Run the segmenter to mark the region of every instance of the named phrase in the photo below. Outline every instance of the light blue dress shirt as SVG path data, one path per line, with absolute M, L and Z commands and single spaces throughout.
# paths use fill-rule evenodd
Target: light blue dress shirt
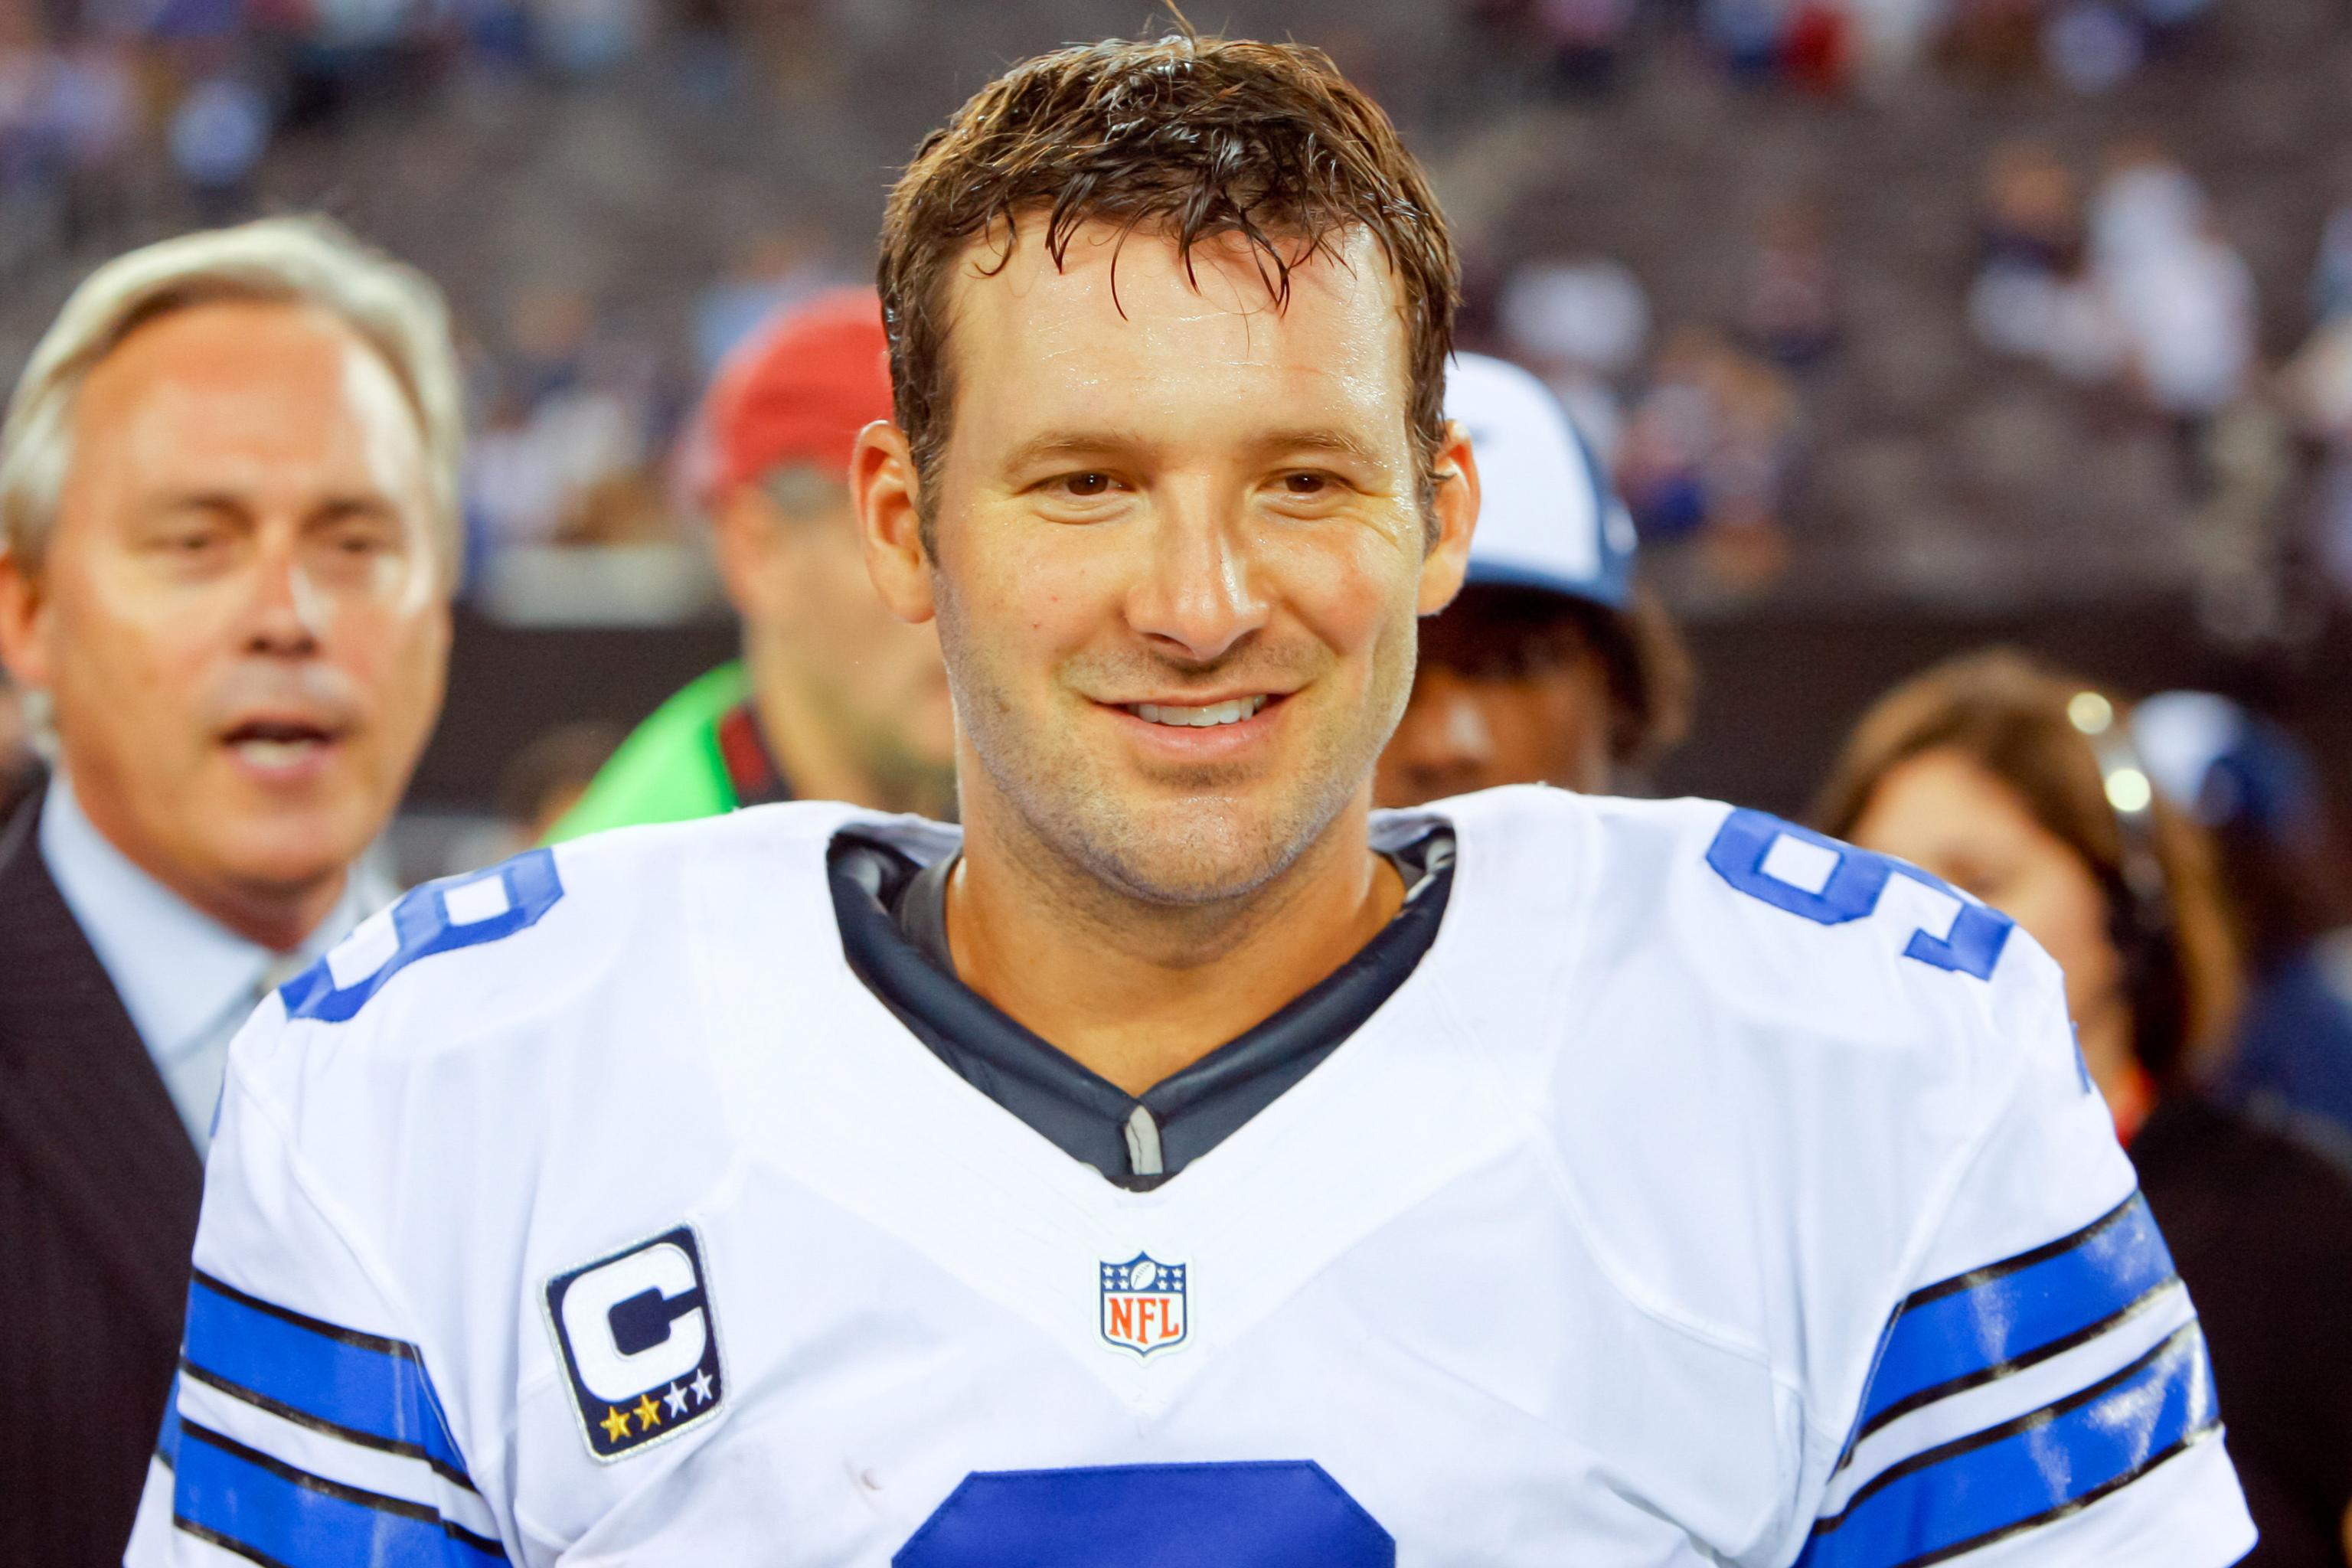
M 195 909 L 132 863 L 89 823 L 61 770 L 50 779 L 39 825 L 39 847 L 47 870 L 99 959 L 155 1065 L 200 1156 L 205 1152 L 232 1038 L 267 992 L 307 965 L 396 894 L 385 879 L 355 867 L 334 910 L 299 948 L 285 954 L 243 938 Z

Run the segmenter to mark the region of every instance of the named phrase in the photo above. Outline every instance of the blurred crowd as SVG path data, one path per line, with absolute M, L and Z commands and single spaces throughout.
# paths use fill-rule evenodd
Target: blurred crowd
M 1547 67 L 1555 88 L 1570 91 L 1607 90 L 1634 55 L 1659 37 L 1663 12 L 1689 12 L 1688 28 L 1732 80 L 1825 93 L 1895 90 L 1922 68 L 1991 83 L 2044 78 L 2092 94 L 2118 86 L 2148 58 L 2185 47 L 2212 0 L 1706 0 L 1647 6 L 1635 0 L 1465 0 L 1465 11 L 1501 43 Z
M 2352 583 L 2352 347 L 2343 328 L 2352 218 L 2271 239 L 2316 268 L 2307 345 L 2281 342 L 2276 265 L 2267 300 L 2230 218 L 2172 143 L 2138 135 L 2021 137 L 1985 153 L 1975 235 L 1957 225 L 1916 241 L 1921 286 L 1885 305 L 1882 253 L 1840 181 L 1800 174 L 1736 214 L 1664 215 L 1673 245 L 1562 247 L 1549 232 L 1580 227 L 1573 205 L 1504 194 L 1503 205 L 1559 216 L 1470 225 L 1472 341 L 1538 368 L 1617 478 L 1676 601 L 1743 600 L 1840 571 L 1868 578 L 1879 556 L 1948 558 L 1970 490 L 2090 474 L 2102 506 L 2058 509 L 2035 536 L 1969 540 L 1997 563 L 2143 515 L 2159 547 L 2082 546 L 2116 573 L 2197 579 L 2218 629 L 2256 640 L 2295 635 L 2294 563 Z M 661 155 L 702 111 L 756 142 L 804 105 L 827 129 L 788 132 L 811 163 L 886 166 L 904 150 L 868 132 L 849 60 L 857 47 L 904 53 L 919 19 L 800 0 L 20 0 L 0 11 L 0 277 L 61 278 L 95 246 L 266 209 L 293 188 L 362 209 L 376 198 L 331 151 L 360 137 L 409 184 L 406 224 L 464 202 L 449 125 L 503 123 L 540 144 L 566 137 L 579 110 L 655 80 Z M 456 277 L 477 440 L 467 477 L 470 597 L 510 617 L 682 619 L 717 609 L 717 584 L 693 563 L 693 391 L 765 310 L 862 275 L 864 247 L 830 198 L 712 226 L 709 211 L 670 214 L 679 239 L 660 277 L 555 240 L 536 270 Z M 2233 68 L 2212 0 L 1472 0 L 1440 19 L 1465 68 L 1466 107 L 1415 98 L 1404 60 L 1370 28 L 1338 28 L 1333 47 L 1433 125 L 1504 126 L 1547 102 L 1574 106 L 1575 121 L 1545 121 L 1518 187 L 1536 194 L 1587 133 L 1655 157 L 1642 84 L 1667 79 L 1729 103 L 1820 100 L 1960 126 L 2003 101 L 2124 103 L 2138 76 Z M 1958 374 L 1984 389 L 1976 410 L 1921 407 L 1895 433 L 1873 426 Z M 2032 372 L 2086 409 L 2076 430 L 2034 435 Z M 1937 466 L 1910 519 L 1886 519 L 1884 490 L 1923 460 Z M 1679 258 L 1704 241 L 1731 270 L 1695 301 Z M 1983 473 L 1922 449 L 1923 435 L 1958 419 Z M 1936 363 L 1947 315 L 1988 363 Z M 1979 595 L 2022 593 L 2030 568 L 1977 582 Z M 614 563 L 549 559 L 577 545 L 618 548 Z M 1914 166 L 1922 184 L 1945 178 L 1942 153 Z M 2175 456 L 2162 473 L 2136 458 L 2159 447 Z M 775 178 L 810 183 L 790 153 Z

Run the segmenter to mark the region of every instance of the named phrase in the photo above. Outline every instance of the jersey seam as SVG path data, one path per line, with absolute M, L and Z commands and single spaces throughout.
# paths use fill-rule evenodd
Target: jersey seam
M 1995 1101 L 1994 1108 L 1969 1140 L 1963 1154 L 1953 1161 L 1942 1181 L 1935 1187 L 1900 1255 L 1883 1309 L 1875 1316 L 1882 1329 L 1870 1339 L 1868 1357 L 1853 1394 L 1846 1424 L 1835 1432 L 1819 1427 L 1810 1405 L 1801 1402 L 1801 1411 L 1807 1426 L 1820 1436 L 1832 1453 L 1832 1466 L 1843 1457 L 1848 1434 L 1859 1421 L 1863 1403 L 1869 1397 L 1869 1384 L 1887 1338 L 1883 1329 L 1911 1294 L 1906 1284 L 1918 1272 L 1971 1174 L 1991 1148 L 1999 1131 L 2024 1094 L 2031 1070 L 2030 1044 L 2016 1051 L 2008 1083 Z M 1794 1522 L 1809 1538 L 1813 1520 L 1801 1518 Z M 2049 1000 L 2046 983 L 2037 985 L 2045 1005 L 2036 1014 L 2046 1012 Z M 1823 1479 L 1824 1489 L 1834 1473 Z
M 1557 1150 L 1554 1131 L 1523 1097 L 1502 1092 L 1496 1096 L 1507 1112 L 1531 1131 L 1548 1175 L 1560 1191 L 1571 1224 L 1613 1288 L 1645 1316 L 1678 1332 L 1764 1366 L 1775 1381 L 1793 1394 L 1801 1393 L 1774 1364 L 1769 1351 L 1722 1328 L 1681 1315 L 1639 1282 L 1636 1274 L 1601 1241 L 1580 1189 Z M 1568 955 L 1550 982 L 1559 1023 L 1559 1048 L 1555 1049 L 1538 1082 L 1546 1099 L 1556 1092 L 1569 1056 L 1568 1038 L 1585 1030 L 1591 1016 L 1583 999 L 1590 994 L 1575 981 L 1589 967 L 1585 938 L 1593 919 L 1590 898 L 1574 897 L 1571 903 L 1572 927 L 1565 933 L 1561 950 Z M 1453 1028 L 1486 1065 L 1491 1093 L 1496 1080 L 1509 1078 L 1457 1012 L 1450 975 L 1440 988 Z M 1582 819 L 1577 850 L 1587 884 L 1593 856 L 1592 816 Z M 1457 848 L 1457 879 L 1462 858 Z
M 424 1321 L 403 1294 L 389 1283 L 390 1271 L 365 1239 L 355 1215 L 335 1198 L 329 1184 L 302 1152 L 291 1131 L 290 1121 L 231 1056 L 230 1076 L 278 1138 L 289 1176 L 331 1227 L 370 1285 L 410 1331 L 427 1369 L 428 1386 L 433 1358 Z M 449 1401 L 436 1392 L 433 1414 L 466 1463 L 467 1473 L 476 1480 L 478 1494 L 488 1504 L 492 1492 L 481 1484 L 488 1475 L 497 1477 L 499 1492 L 505 1491 L 503 1458 L 468 1451 L 453 1429 L 455 1419 L 447 1408 Z
M 1453 977 L 1440 965 L 1432 973 L 1452 1034 L 1479 1060 L 1488 1096 L 1529 1135 L 1548 1177 L 1561 1197 L 1566 1217 L 1613 1289 L 1640 1313 L 1675 1332 L 1765 1368 L 1774 1384 L 1801 1399 L 1801 1392 L 1774 1363 L 1769 1351 L 1717 1327 L 1679 1314 L 1641 1283 L 1632 1270 L 1600 1241 L 1581 1193 L 1555 1147 L 1554 1131 L 1530 1109 L 1526 1097 L 1507 1092 L 1510 1076 L 1486 1047 L 1458 1008 Z M 1580 898 L 1571 904 L 1571 926 L 1561 947 L 1570 956 L 1556 969 L 1550 986 L 1559 1005 L 1563 1036 L 1574 1031 L 1589 1015 L 1578 1004 L 1583 993 L 1572 982 L 1583 969 L 1584 936 L 1591 919 L 1590 901 Z M 1557 1049 L 1540 1081 L 1547 1096 L 1555 1089 L 1567 1052 Z M 1455 899 L 1463 900 L 1466 858 L 1457 848 Z M 1579 846 L 1580 856 L 1590 866 L 1590 832 Z

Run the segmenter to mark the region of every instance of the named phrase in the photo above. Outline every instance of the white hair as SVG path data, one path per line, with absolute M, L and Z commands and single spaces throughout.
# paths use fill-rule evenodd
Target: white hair
M 458 476 L 464 444 L 463 396 L 446 303 L 438 288 L 419 271 L 361 244 L 339 226 L 320 217 L 278 217 L 173 238 L 127 253 L 100 267 L 79 286 L 30 356 L 0 426 L 0 551 L 37 572 L 46 550 L 71 463 L 74 407 L 80 387 L 92 370 L 140 326 L 177 310 L 220 301 L 277 301 L 310 305 L 331 314 L 378 353 L 394 374 L 418 421 L 446 579 L 454 579 L 461 551 Z

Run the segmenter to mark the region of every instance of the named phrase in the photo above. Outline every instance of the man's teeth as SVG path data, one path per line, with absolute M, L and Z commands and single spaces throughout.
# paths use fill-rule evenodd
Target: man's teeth
M 1265 694 L 1198 707 L 1185 707 L 1141 703 L 1129 705 L 1129 710 L 1148 722 L 1180 727 L 1211 727 L 1239 722 L 1254 716 L 1265 707 L 1269 700 Z
M 243 759 L 254 765 L 265 768 L 285 767 L 301 762 L 324 742 L 317 738 L 285 740 L 249 738 L 236 742 L 236 749 Z

